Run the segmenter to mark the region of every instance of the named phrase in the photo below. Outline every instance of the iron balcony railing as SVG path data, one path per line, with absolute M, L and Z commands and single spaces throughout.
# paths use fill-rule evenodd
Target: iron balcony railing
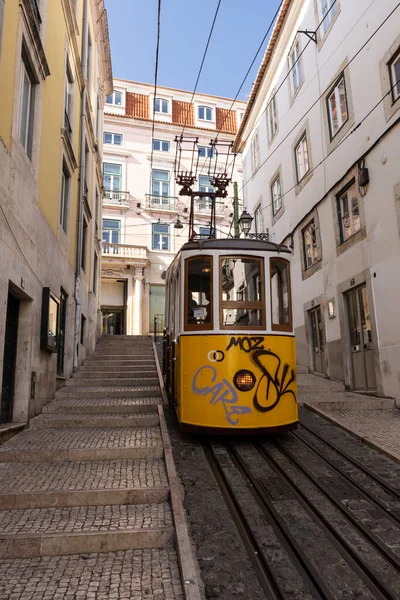
M 130 206 L 130 193 L 126 191 L 119 191 L 105 190 L 103 200 L 103 205 L 108 205 L 124 207 L 129 208 Z
M 64 114 L 64 128 L 67 132 L 70 137 L 71 137 L 72 133 L 72 129 L 67 111 L 65 111 Z
M 36 25 L 39 31 L 42 22 L 37 2 L 36 0 L 29 0 L 29 2 L 35 21 Z
M 177 209 L 177 198 L 175 197 L 158 195 L 150 194 L 146 194 L 147 205 L 149 208 L 153 208 L 161 210 L 171 210 L 173 211 Z
M 103 241 L 102 244 L 102 254 L 105 256 L 126 258 L 145 259 L 147 258 L 147 248 L 142 246 L 137 246 L 125 244 L 108 243 Z

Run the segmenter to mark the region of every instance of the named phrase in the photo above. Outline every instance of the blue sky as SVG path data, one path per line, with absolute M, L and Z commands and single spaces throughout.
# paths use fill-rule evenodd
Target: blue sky
M 222 0 L 197 91 L 221 96 L 234 97 L 279 5 L 279 0 Z M 161 30 L 158 81 L 159 85 L 189 90 L 193 90 L 215 12 L 219 0 L 161 0 Z M 158 0 L 106 0 L 108 15 L 114 77 L 119 77 L 149 83 L 154 83 Z M 238 99 L 246 100 L 261 61 L 266 44 L 259 55 Z

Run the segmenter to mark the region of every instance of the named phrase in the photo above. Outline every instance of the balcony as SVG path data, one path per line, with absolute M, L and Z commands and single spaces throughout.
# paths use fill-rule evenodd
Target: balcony
M 211 202 L 212 201 L 207 198 L 195 198 L 194 203 L 194 210 L 196 213 L 200 213 L 211 214 Z
M 38 5 L 36 0 L 29 0 L 29 2 L 32 12 L 37 29 L 40 30 L 40 28 L 42 21 L 39 10 Z
M 125 191 L 115 191 L 105 190 L 103 200 L 103 206 L 113 207 L 114 208 L 118 208 L 129 209 L 131 204 L 130 201 L 131 196 L 129 192 Z
M 177 205 L 178 199 L 175 197 L 154 195 L 150 194 L 146 194 L 146 203 L 147 207 L 153 209 L 163 211 L 177 211 Z
M 103 241 L 102 244 L 102 253 L 103 257 L 118 258 L 136 259 L 143 260 L 147 260 L 147 248 L 140 246 L 136 246 L 125 244 L 108 243 Z

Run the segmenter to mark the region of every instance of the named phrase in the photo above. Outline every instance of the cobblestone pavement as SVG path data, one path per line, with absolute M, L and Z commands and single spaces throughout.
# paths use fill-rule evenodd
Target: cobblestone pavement
M 298 375 L 299 391 L 299 403 L 302 404 L 332 421 L 374 446 L 400 461 L 400 410 L 396 408 L 394 400 L 390 399 L 374 397 L 346 391 L 343 385 L 311 374 Z
M 33 532 L 43 534 L 87 532 L 96 532 L 104 530 L 113 531 L 143 528 L 154 528 L 169 527 L 173 525 L 171 509 L 168 503 L 159 504 L 71 507 L 19 510 L 0 510 L 0 530 L 3 535 L 19 535 Z
M 25 559 L 3 560 L 0 566 L 0 600 L 167 600 L 181 600 L 183 597 L 176 554 L 173 550 L 135 550 L 125 552 Z
M 123 385 L 119 370 L 110 381 L 87 385 L 81 371 L 71 384 L 57 391 L 55 399 L 45 407 L 42 415 L 32 422 L 32 427 L 18 434 L 0 447 L 0 533 L 0 600 L 183 600 L 183 593 L 178 561 L 174 546 L 174 522 L 169 497 L 169 484 L 163 453 L 163 443 L 158 414 L 161 395 L 159 385 Z M 122 361 L 113 364 L 126 366 L 127 372 L 132 362 L 136 366 L 143 360 L 141 374 L 155 379 L 157 375 L 150 337 L 121 341 Z M 115 359 L 115 337 L 99 342 L 100 360 Z M 86 363 L 85 370 L 93 376 L 91 365 L 98 367 L 96 354 Z M 142 359 L 148 353 L 154 360 Z M 135 352 L 129 353 L 129 347 L 135 347 Z

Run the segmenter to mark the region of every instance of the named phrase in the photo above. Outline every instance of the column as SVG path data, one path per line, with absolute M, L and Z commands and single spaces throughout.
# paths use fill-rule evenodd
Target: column
M 142 335 L 142 313 L 143 291 L 143 267 L 136 267 L 135 272 L 135 283 L 134 306 L 134 314 L 133 331 L 134 335 Z
M 134 281 L 134 277 L 128 270 L 127 285 L 127 295 L 126 318 L 126 335 L 133 335 L 134 311 L 134 289 L 133 285 Z

